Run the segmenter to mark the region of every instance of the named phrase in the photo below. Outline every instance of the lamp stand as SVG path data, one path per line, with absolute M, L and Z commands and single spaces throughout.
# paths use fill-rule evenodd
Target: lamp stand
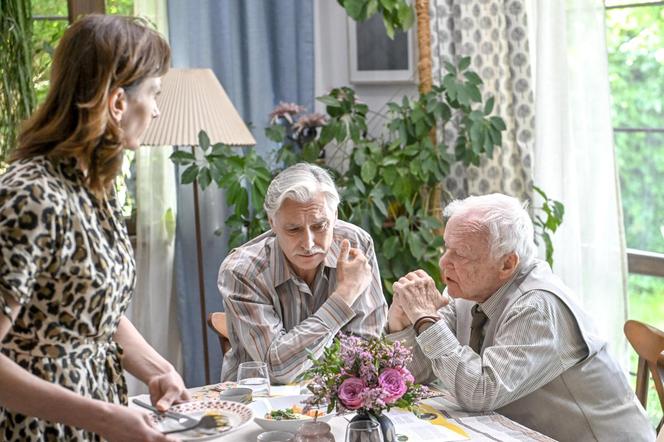
M 201 325 L 202 329 L 203 349 L 205 369 L 205 379 L 206 385 L 210 385 L 210 379 L 209 356 L 208 352 L 207 317 L 204 274 L 203 265 L 202 243 L 201 236 L 200 215 L 199 202 L 198 181 L 194 179 L 193 186 L 194 208 L 195 238 L 196 242 L 197 264 L 197 268 L 199 288 Z M 192 154 L 195 154 L 195 146 L 191 146 Z

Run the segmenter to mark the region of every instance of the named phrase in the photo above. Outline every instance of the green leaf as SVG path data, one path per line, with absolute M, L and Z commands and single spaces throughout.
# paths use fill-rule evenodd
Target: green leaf
M 377 171 L 376 164 L 371 161 L 366 161 L 361 168 L 361 174 L 362 180 L 366 183 L 370 183 L 375 176 Z
M 198 175 L 198 171 L 199 169 L 197 165 L 196 164 L 192 164 L 182 173 L 181 180 L 181 184 L 188 184 L 193 183 L 196 179 Z
M 494 106 L 495 101 L 493 96 L 490 96 L 484 106 L 484 114 L 487 115 L 491 114 L 492 111 Z
M 207 151 L 210 146 L 210 142 L 209 138 L 207 134 L 204 130 L 202 130 L 198 132 L 199 146 L 203 151 Z
M 192 153 L 180 150 L 174 152 L 170 155 L 170 159 L 176 164 L 185 165 L 195 161 L 195 157 Z
M 335 98 L 331 96 L 327 95 L 328 96 L 323 96 L 317 97 L 317 100 L 330 107 L 340 107 L 341 103 Z
M 284 141 L 286 132 L 286 128 L 281 125 L 273 125 L 265 128 L 265 134 L 267 138 L 273 141 L 280 143 Z
M 498 130 L 503 131 L 501 130 L 506 130 L 506 126 L 504 120 L 501 118 L 497 116 L 491 116 L 490 119 L 492 126 Z
M 205 167 L 204 167 L 200 169 L 198 176 L 198 181 L 200 186 L 202 190 L 205 190 L 209 185 L 212 179 L 211 174 L 209 168 Z
M 460 59 L 459 64 L 459 70 L 462 71 L 466 69 L 470 66 L 471 61 L 471 57 L 467 56 Z
M 477 85 L 479 85 L 483 83 L 481 79 L 475 72 L 471 71 L 468 71 L 464 73 L 464 77 L 472 84 Z
M 401 216 L 396 219 L 395 224 L 395 229 L 400 231 L 405 232 L 409 231 L 409 222 L 407 218 L 403 216 Z
M 394 257 L 398 253 L 399 237 L 397 236 L 392 236 L 388 238 L 383 242 L 382 253 L 386 259 L 390 259 Z
M 353 176 L 353 180 L 356 188 L 362 193 L 364 193 L 366 192 L 366 188 L 364 184 L 360 178 L 356 176 Z
M 426 251 L 426 246 L 417 233 L 411 232 L 407 239 L 408 244 L 410 252 L 416 259 L 420 259 Z

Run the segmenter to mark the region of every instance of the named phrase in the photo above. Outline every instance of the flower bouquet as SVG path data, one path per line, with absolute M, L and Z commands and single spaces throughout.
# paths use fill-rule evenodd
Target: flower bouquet
M 378 339 L 365 340 L 359 337 L 340 334 L 330 347 L 326 348 L 321 358 L 316 360 L 312 357 L 313 366 L 305 372 L 304 378 L 310 380 L 308 387 L 312 394 L 308 401 L 308 406 L 319 406 L 327 403 L 327 412 L 356 411 L 360 414 L 380 416 L 383 410 L 389 410 L 392 406 L 411 410 L 418 401 L 430 396 L 428 389 L 424 386 L 414 383 L 414 378 L 406 367 L 412 356 L 410 350 L 399 342 L 392 342 L 383 337 Z

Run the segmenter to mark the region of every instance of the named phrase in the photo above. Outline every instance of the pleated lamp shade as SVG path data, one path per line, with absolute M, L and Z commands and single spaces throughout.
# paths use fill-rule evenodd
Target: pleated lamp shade
M 172 68 L 162 79 L 161 93 L 156 97 L 161 116 L 152 121 L 142 140 L 142 145 L 163 145 L 194 146 L 198 145 L 198 132 L 203 129 L 208 135 L 211 143 L 222 143 L 235 146 L 255 146 L 256 142 L 211 69 L 184 69 Z

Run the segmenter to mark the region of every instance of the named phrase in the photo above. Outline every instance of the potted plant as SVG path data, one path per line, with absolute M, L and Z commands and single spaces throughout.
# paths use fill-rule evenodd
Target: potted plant
M 283 168 L 300 161 L 317 162 L 333 170 L 341 194 L 340 217 L 364 228 L 374 239 L 385 292 L 389 301 L 393 281 L 415 268 L 422 268 L 431 274 L 438 274 L 437 263 L 442 245 L 442 219 L 433 211 L 436 186 L 447 176 L 454 161 L 476 166 L 483 155 L 491 156 L 494 149 L 502 144 L 503 119 L 493 114 L 494 100 L 491 96 L 483 102 L 480 90 L 482 82 L 478 75 L 469 69 L 470 58 L 462 58 L 457 65 L 447 64 L 448 74 L 429 92 L 414 99 L 404 97 L 400 103 L 388 103 L 387 136 L 374 138 L 367 130 L 367 105 L 358 100 L 354 90 L 348 87 L 336 88 L 317 99 L 326 105 L 326 115 L 308 114 L 297 104 L 281 103 L 272 113 L 266 136 L 279 144 L 270 165 L 252 150 L 239 150 L 219 144 L 212 144 L 205 133 L 200 134 L 201 158 L 187 152 L 175 152 L 172 157 L 175 162 L 187 167 L 182 176 L 183 184 L 197 180 L 203 189 L 214 182 L 226 191 L 227 201 L 234 209 L 227 221 L 231 247 L 239 245 L 268 228 L 262 206 L 269 180 Z M 544 198 L 545 204 L 535 212 L 534 221 L 551 257 L 552 246 L 548 232 L 554 232 L 562 220 L 563 204 L 548 199 L 542 190 L 536 189 Z M 434 127 L 443 127 L 455 123 L 458 135 L 452 147 L 444 141 L 433 141 L 429 134 Z

